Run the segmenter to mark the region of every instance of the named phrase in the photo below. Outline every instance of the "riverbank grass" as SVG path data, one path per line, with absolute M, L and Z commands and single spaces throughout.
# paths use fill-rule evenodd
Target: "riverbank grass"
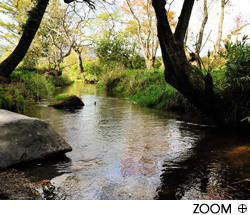
M 128 98 L 132 101 L 137 103 L 142 106 L 155 108 L 160 109 L 183 110 L 189 110 L 192 106 L 178 91 L 166 83 L 164 76 L 164 71 L 160 69 L 153 69 L 149 70 L 122 70 L 110 72 L 102 77 L 98 83 L 99 88 L 105 88 L 110 91 L 112 91 L 116 94 L 120 94 Z

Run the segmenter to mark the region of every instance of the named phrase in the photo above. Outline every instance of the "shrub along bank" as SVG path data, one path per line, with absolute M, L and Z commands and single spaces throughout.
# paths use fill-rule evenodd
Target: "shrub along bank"
M 34 71 L 31 72 L 26 70 L 15 70 L 12 74 L 10 79 L 7 84 L 6 80 L 2 80 L 0 83 L 0 108 L 3 109 L 10 110 L 16 112 L 23 113 L 28 110 L 34 103 L 47 95 L 52 93 L 56 86 L 61 86 L 71 84 L 73 83 L 66 77 L 59 76 L 58 78 L 48 75 L 44 74 Z

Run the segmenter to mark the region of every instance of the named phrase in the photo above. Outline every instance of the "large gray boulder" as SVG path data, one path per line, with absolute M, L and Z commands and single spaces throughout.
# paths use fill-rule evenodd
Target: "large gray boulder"
M 31 118 L 23 115 L 0 109 L 0 170 L 22 162 L 26 162 L 30 161 L 44 159 L 56 155 L 68 152 L 72 150 L 71 146 L 64 141 L 51 127 L 48 123 L 35 118 Z

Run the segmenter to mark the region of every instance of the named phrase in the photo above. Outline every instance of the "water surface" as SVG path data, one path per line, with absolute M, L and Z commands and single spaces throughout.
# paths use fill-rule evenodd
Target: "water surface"
M 145 108 L 136 105 L 125 99 L 116 97 L 99 90 L 93 85 L 74 84 L 74 85 L 57 90 L 55 94 L 62 93 L 79 95 L 85 103 L 85 108 L 76 110 L 59 110 L 47 106 L 54 96 L 48 98 L 40 102 L 28 115 L 48 121 L 52 126 L 72 147 L 73 151 L 67 154 L 67 159 L 32 166 L 29 171 L 29 175 L 35 176 L 37 180 L 44 179 L 50 179 L 56 185 L 58 194 L 56 198 L 69 199 L 250 199 L 249 187 L 250 171 L 250 140 L 249 136 L 238 135 L 231 132 L 220 131 L 216 128 L 209 126 L 202 120 L 197 117 L 181 113 L 176 113 Z

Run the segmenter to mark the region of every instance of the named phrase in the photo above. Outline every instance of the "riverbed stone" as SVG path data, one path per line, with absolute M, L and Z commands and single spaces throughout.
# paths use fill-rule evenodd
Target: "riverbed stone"
M 0 109 L 0 169 L 4 169 L 16 164 L 24 162 L 28 162 L 36 160 L 39 160 L 54 156 L 68 152 L 72 150 L 71 146 L 56 132 L 52 128 L 49 124 L 41 120 L 34 118 L 28 117 L 23 115 Z
M 83 107 L 84 105 L 83 101 L 78 97 L 74 95 L 72 95 L 66 98 L 61 99 L 50 104 L 49 105 L 50 107 L 59 108 L 70 108 Z

